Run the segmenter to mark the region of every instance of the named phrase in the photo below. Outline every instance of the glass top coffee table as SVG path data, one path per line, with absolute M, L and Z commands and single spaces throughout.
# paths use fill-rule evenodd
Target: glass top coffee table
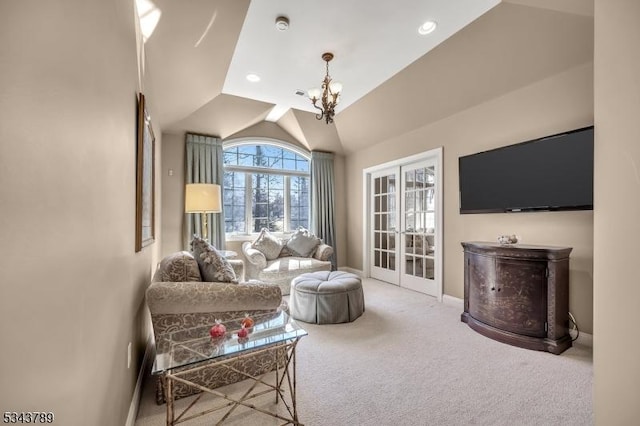
M 210 337 L 210 330 L 214 324 L 181 330 L 159 335 L 156 344 L 156 356 L 152 370 L 153 374 L 162 376 L 166 395 L 167 411 L 167 425 L 174 425 L 207 414 L 229 408 L 217 424 L 224 422 L 238 406 L 244 406 L 295 425 L 302 424 L 298 421 L 296 403 L 295 349 L 300 339 L 308 333 L 283 311 L 272 313 L 251 316 L 255 324 L 247 329 L 248 333 L 246 337 L 238 337 L 243 318 L 225 321 L 226 332 L 223 336 L 214 338 Z M 249 379 L 250 387 L 242 397 L 235 398 L 190 380 L 194 372 L 214 366 L 229 369 Z M 174 396 L 173 387 L 176 382 L 219 397 L 227 401 L 223 405 L 184 417 L 203 394 L 198 395 L 195 401 L 180 413 L 174 412 Z M 228 365 L 238 358 L 254 356 L 262 352 L 270 352 L 277 358 L 275 364 L 275 383 L 269 383 L 265 378 L 270 372 L 256 377 Z M 289 417 L 263 409 L 247 402 L 252 399 L 273 391 L 276 397 L 276 403 L 282 400 L 287 410 Z M 258 385 L 265 386 L 267 390 L 255 391 Z

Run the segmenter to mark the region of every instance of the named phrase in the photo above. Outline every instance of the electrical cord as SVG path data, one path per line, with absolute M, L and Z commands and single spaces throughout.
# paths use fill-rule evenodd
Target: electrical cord
M 573 315 L 569 312 L 569 318 L 570 320 L 573 324 L 575 328 L 576 334 L 575 338 L 572 338 L 572 342 L 577 340 L 577 337 L 578 339 L 580 333 L 579 330 L 577 323 Z

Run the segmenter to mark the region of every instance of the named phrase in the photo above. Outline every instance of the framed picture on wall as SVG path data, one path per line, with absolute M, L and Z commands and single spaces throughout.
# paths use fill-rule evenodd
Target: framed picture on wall
M 138 97 L 137 132 L 137 150 L 136 161 L 137 165 L 136 182 L 136 252 L 141 251 L 145 247 L 153 243 L 155 239 L 154 188 L 154 165 L 155 139 L 149 115 L 146 108 L 144 95 L 141 92 Z

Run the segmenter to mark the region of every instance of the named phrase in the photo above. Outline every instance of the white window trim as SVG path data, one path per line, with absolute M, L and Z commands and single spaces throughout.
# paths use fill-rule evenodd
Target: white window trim
M 311 153 L 299 147 L 288 142 L 266 137 L 262 138 L 252 137 L 245 137 L 243 138 L 232 139 L 223 142 L 223 150 L 229 148 L 245 145 L 270 145 L 285 149 L 292 151 L 310 161 L 311 159 Z

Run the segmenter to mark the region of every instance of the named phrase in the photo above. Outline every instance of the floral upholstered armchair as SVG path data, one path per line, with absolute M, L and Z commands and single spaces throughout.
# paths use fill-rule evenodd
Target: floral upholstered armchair
M 279 309 L 287 309 L 283 304 L 280 288 L 254 281 L 250 282 L 224 282 L 202 280 L 207 274 L 201 265 L 212 265 L 204 262 L 210 252 L 203 254 L 195 247 L 194 254 L 184 251 L 169 255 L 162 260 L 146 293 L 146 299 L 151 315 L 154 335 L 158 343 L 160 334 L 206 325 L 213 325 L 216 320 L 225 321 L 242 317 L 246 314 L 253 315 L 268 313 L 277 313 Z M 229 369 L 212 367 L 197 371 L 192 379 L 205 387 L 214 388 L 242 380 L 243 376 Z M 264 356 L 257 355 L 253 357 L 242 358 L 233 363 L 232 367 L 245 371 L 253 375 L 259 375 L 276 367 L 274 361 Z M 223 267 L 228 278 L 232 280 L 230 271 L 236 276 L 243 277 L 243 262 L 239 260 L 227 260 Z M 195 389 L 176 383 L 174 393 L 178 398 L 197 393 Z M 159 378 L 156 390 L 156 401 L 160 404 L 166 400 L 162 382 Z
M 250 279 L 256 279 L 272 285 L 277 285 L 281 290 L 283 295 L 289 295 L 291 280 L 304 273 L 320 271 L 331 271 L 332 267 L 330 259 L 334 252 L 334 249 L 306 230 L 302 228 L 292 234 L 290 238 L 281 239 L 270 233 L 267 229 L 263 229 L 257 239 L 253 242 L 243 242 L 242 251 L 247 261 L 246 276 Z

